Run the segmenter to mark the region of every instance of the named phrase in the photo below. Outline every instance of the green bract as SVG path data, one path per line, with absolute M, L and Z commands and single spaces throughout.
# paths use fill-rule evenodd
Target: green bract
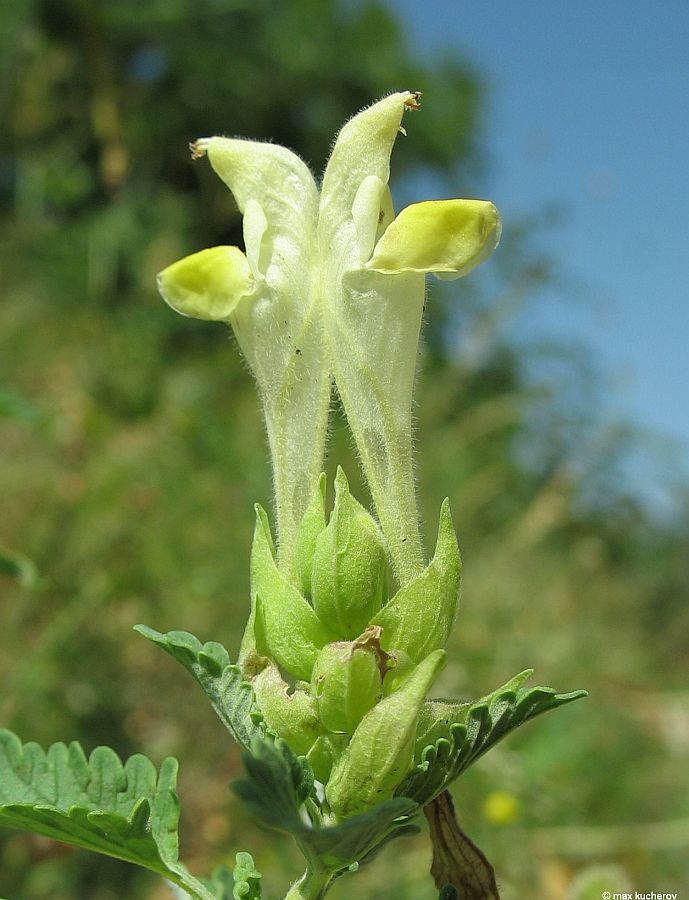
M 313 562 L 317 538 L 326 527 L 325 506 L 326 478 L 325 473 L 322 473 L 319 479 L 317 490 L 313 492 L 312 497 L 300 524 L 297 535 L 296 557 L 297 575 L 303 592 L 307 597 L 311 597 Z
M 325 646 L 317 658 L 312 675 L 313 692 L 317 702 L 318 714 L 325 729 L 330 732 L 352 734 L 366 712 L 380 700 L 382 695 L 381 656 L 377 635 L 373 628 L 371 633 L 364 635 L 356 641 L 334 643 Z
M 262 654 L 269 656 L 298 678 L 309 681 L 315 659 L 320 648 L 337 637 L 336 632 L 328 628 L 318 617 L 313 609 L 299 591 L 279 570 L 272 553 L 272 542 L 265 512 L 257 505 L 257 515 L 251 562 L 252 596 L 255 603 L 253 621 L 250 620 L 243 647 L 243 652 L 254 647 Z

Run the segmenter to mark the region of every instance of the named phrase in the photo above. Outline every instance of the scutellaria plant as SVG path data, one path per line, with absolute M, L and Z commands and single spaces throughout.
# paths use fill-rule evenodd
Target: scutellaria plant
M 419 93 L 399 92 L 384 98 L 353 117 L 337 136 L 320 188 L 306 165 L 293 152 L 273 144 L 221 137 L 201 138 L 192 145 L 193 158 L 205 158 L 231 191 L 243 217 L 244 251 L 231 245 L 202 250 L 169 266 L 157 278 L 161 296 L 180 314 L 229 324 L 255 378 L 266 425 L 273 472 L 275 521 L 258 505 L 250 564 L 250 613 L 236 663 L 219 642 L 202 643 L 186 631 L 163 634 L 141 625 L 137 630 L 183 664 L 199 684 L 232 737 L 244 748 L 245 777 L 232 786 L 263 826 L 292 835 L 305 856 L 306 871 L 283 895 L 292 900 L 322 898 L 341 876 L 368 862 L 388 841 L 413 831 L 422 809 L 429 821 L 435 850 L 433 873 L 442 897 L 497 898 L 496 880 L 486 859 L 456 825 L 447 790 L 452 781 L 506 733 L 536 715 L 584 695 L 523 686 L 529 670 L 475 703 L 428 699 L 446 659 L 445 647 L 458 611 L 462 565 L 447 499 L 441 507 L 435 552 L 428 562 L 421 538 L 412 459 L 412 403 L 427 273 L 446 280 L 464 276 L 490 256 L 500 240 L 500 217 L 492 203 L 472 198 L 415 202 L 395 215 L 388 185 L 390 156 L 406 110 L 419 110 Z M 144 756 L 134 756 L 123 765 L 111 749 L 97 748 L 88 760 L 78 745 L 55 744 L 47 752 L 0 731 L 0 822 L 133 862 L 160 873 L 180 895 L 200 900 L 261 897 L 261 877 L 248 853 L 238 852 L 234 872 L 222 866 L 208 879 L 194 878 L 178 860 L 175 760 L 167 760 L 158 773 Z M 322 472 L 333 387 L 342 401 L 373 501 L 373 514 L 352 496 L 345 473 L 337 468 L 333 509 L 326 510 L 326 477 Z

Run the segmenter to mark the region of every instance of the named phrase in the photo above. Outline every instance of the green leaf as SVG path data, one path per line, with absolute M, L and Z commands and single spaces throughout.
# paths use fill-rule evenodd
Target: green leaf
M 412 830 L 412 818 L 420 810 L 416 802 L 403 798 L 392 799 L 335 826 L 321 826 L 317 799 L 313 790 L 313 775 L 306 760 L 295 756 L 284 741 L 267 739 L 255 740 L 249 753 L 242 754 L 247 776 L 233 784 L 233 789 L 242 799 L 252 814 L 266 827 L 293 835 L 308 861 L 317 861 L 320 867 L 334 873 L 343 872 L 357 862 L 367 861 L 380 846 L 392 838 Z M 307 824 L 302 815 L 302 808 L 305 804 L 313 824 Z
M 254 740 L 249 751 L 241 754 L 247 777 L 236 781 L 232 786 L 233 791 L 242 799 L 249 810 L 265 827 L 294 834 L 303 825 L 300 815 L 300 809 L 313 789 L 313 775 L 305 759 L 294 754 L 284 740 L 268 738 Z
M 189 632 L 173 631 L 163 634 L 143 625 L 137 625 L 134 630 L 160 647 L 184 666 L 192 675 L 204 691 L 220 719 L 237 742 L 248 749 L 255 738 L 264 734 L 261 725 L 262 717 L 255 702 L 254 692 L 250 684 L 244 680 L 240 667 L 232 664 L 228 653 L 222 645 L 213 641 L 203 644 Z
M 423 750 L 420 761 L 396 790 L 396 795 L 410 798 L 424 806 L 439 794 L 477 759 L 511 731 L 539 714 L 571 702 L 587 695 L 586 690 L 560 694 L 547 687 L 521 688 L 521 683 L 533 670 L 529 670 L 516 676 L 500 689 L 468 706 L 462 713 L 463 721 L 450 724 L 445 735 Z
M 23 744 L 13 733 L 0 729 L 0 825 L 32 831 L 61 842 L 121 859 L 155 871 L 185 890 L 196 900 L 214 900 L 214 896 L 178 862 L 178 835 L 179 804 L 175 789 L 177 762 L 172 757 L 164 760 L 158 776 L 153 764 L 143 755 L 133 755 L 123 765 L 116 753 L 107 747 L 97 747 L 88 759 L 78 743 L 55 743 L 46 752 L 36 743 Z
M 236 864 L 233 871 L 225 865 L 221 865 L 216 868 L 209 879 L 204 879 L 204 883 L 210 890 L 216 900 L 261 900 L 261 874 L 256 870 L 253 859 L 249 853 L 239 851 L 236 855 Z
M 233 891 L 234 880 L 232 871 L 225 865 L 220 865 L 215 868 L 209 878 L 202 879 L 204 884 L 210 891 L 216 900 L 234 900 L 232 891 Z

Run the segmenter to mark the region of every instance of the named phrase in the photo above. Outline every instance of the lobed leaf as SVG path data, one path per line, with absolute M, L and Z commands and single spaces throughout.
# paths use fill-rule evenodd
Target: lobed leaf
M 420 761 L 396 790 L 397 796 L 410 798 L 424 806 L 437 796 L 476 760 L 512 730 L 540 714 L 588 695 L 584 690 L 560 694 L 548 687 L 521 688 L 521 683 L 530 675 L 531 669 L 516 676 L 501 688 L 468 706 L 462 713 L 462 721 L 453 723 L 448 726 L 446 735 L 439 738 L 423 750 Z
M 55 743 L 46 752 L 36 743 L 23 744 L 12 732 L 0 729 L 0 825 L 29 830 L 64 843 L 124 860 L 158 872 L 198 900 L 214 900 L 214 896 L 178 862 L 178 837 L 179 803 L 175 790 L 177 763 L 173 758 L 165 759 L 157 775 L 154 764 L 142 755 L 133 755 L 123 765 L 115 752 L 107 747 L 97 747 L 87 759 L 79 743 Z
M 256 704 L 252 686 L 244 679 L 240 667 L 231 663 L 227 650 L 219 643 L 212 641 L 203 644 L 193 635 L 184 631 L 171 631 L 164 634 L 143 625 L 137 625 L 134 630 L 160 647 L 185 667 L 195 679 L 209 699 L 215 711 L 234 739 L 247 750 L 254 739 L 263 735 L 262 716 Z
M 343 872 L 357 863 L 367 862 L 383 845 L 393 838 L 416 829 L 411 820 L 419 810 L 417 803 L 406 798 L 392 799 L 358 815 L 352 816 L 334 827 L 320 824 L 318 814 L 312 815 L 310 825 L 301 811 L 305 803 L 313 809 L 319 805 L 313 790 L 313 774 L 306 760 L 295 755 L 283 740 L 267 738 L 255 740 L 249 753 L 242 755 L 247 775 L 232 786 L 252 813 L 263 825 L 292 835 L 308 860 L 318 860 L 319 865 L 334 873 Z

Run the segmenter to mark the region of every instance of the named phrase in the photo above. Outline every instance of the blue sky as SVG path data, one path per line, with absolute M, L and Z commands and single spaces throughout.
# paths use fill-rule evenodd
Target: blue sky
M 405 28 L 409 48 L 425 62 L 442 52 L 462 54 L 489 83 L 484 142 L 491 157 L 481 190 L 497 204 L 506 220 L 554 203 L 563 210 L 563 221 L 541 244 L 554 253 L 591 302 L 569 304 L 557 296 L 524 319 L 518 327 L 583 340 L 595 349 L 605 379 L 604 400 L 610 420 L 628 419 L 674 441 L 674 451 L 689 473 L 689 4 L 684 0 L 577 0 L 495 0 L 491 3 L 432 0 L 386 0 Z M 639 459 L 640 474 L 651 479 L 651 461 Z

